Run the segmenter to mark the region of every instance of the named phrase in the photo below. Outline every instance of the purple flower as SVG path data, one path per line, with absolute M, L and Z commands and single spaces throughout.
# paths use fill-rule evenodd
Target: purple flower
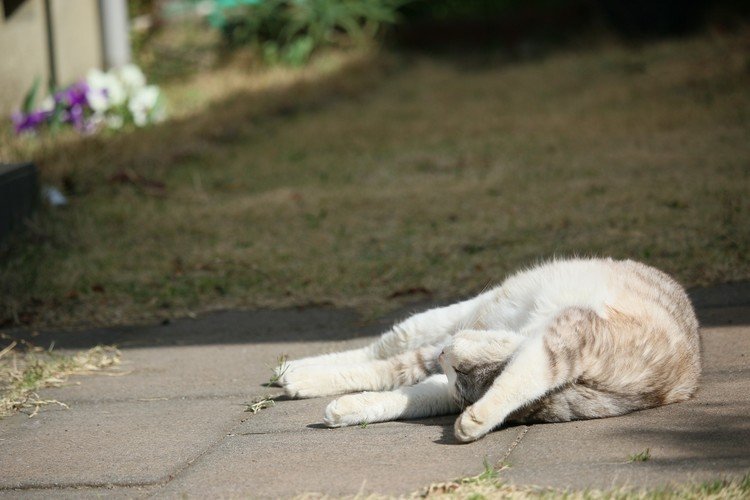
M 66 105 L 72 108 L 73 107 L 78 106 L 85 107 L 89 105 L 86 97 L 89 87 L 85 82 L 81 81 L 72 85 L 64 90 L 59 92 L 55 96 L 55 101 Z
M 87 95 L 90 90 L 89 86 L 86 82 L 82 81 L 70 86 L 63 90 L 57 92 L 54 96 L 55 105 L 59 112 L 58 118 L 59 122 L 72 125 L 77 130 L 82 133 L 91 133 L 93 130 L 93 123 L 86 116 L 90 106 Z
M 36 131 L 37 128 L 48 120 L 51 115 L 51 112 L 38 110 L 26 114 L 19 112 L 13 113 L 12 118 L 15 133 L 20 134 L 26 132 L 31 132 Z
M 74 105 L 69 108 L 67 116 L 69 124 L 70 123 L 79 131 L 83 128 L 84 114 L 82 106 L 78 105 Z

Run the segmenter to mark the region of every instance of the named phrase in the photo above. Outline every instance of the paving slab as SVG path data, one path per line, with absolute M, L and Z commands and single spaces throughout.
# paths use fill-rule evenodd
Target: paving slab
M 0 421 L 0 497 L 184 496 L 285 496 L 314 491 L 335 495 L 363 492 L 409 493 L 435 482 L 480 473 L 485 458 L 493 462 L 507 457 L 512 466 L 501 474 L 510 482 L 567 487 L 646 486 L 742 474 L 750 469 L 750 311 L 742 285 L 723 290 L 732 300 L 722 307 L 720 294 L 697 295 L 705 304 L 698 312 L 708 327 L 703 329 L 704 375 L 698 396 L 692 401 L 612 419 L 505 428 L 471 445 L 457 445 L 452 437 L 453 416 L 331 430 L 321 426 L 323 410 L 332 398 L 292 401 L 278 398 L 276 406 L 251 415 L 240 404 L 262 394 L 279 395 L 280 389 L 263 386 L 278 355 L 286 352 L 293 358 L 363 345 L 395 318 L 364 325 L 353 313 L 325 309 L 218 313 L 157 326 L 102 329 L 86 332 L 28 333 L 41 344 L 54 340 L 57 346 L 77 349 L 114 341 L 122 345 L 125 375 L 73 378 L 81 384 L 46 391 L 41 395 L 67 402 L 71 410 L 45 409 L 32 419 L 19 415 Z M 649 447 L 651 460 L 628 464 L 628 457 Z
M 484 459 L 494 463 L 502 458 L 519 434 L 517 429 L 509 429 L 495 433 L 483 441 L 467 445 L 457 445 L 452 438 L 452 417 L 409 423 L 389 423 L 339 429 L 307 428 L 300 432 L 261 434 L 238 434 L 229 437 L 216 449 L 205 455 L 183 474 L 157 494 L 161 497 L 267 497 L 286 498 L 302 493 L 321 492 L 330 495 L 353 495 L 360 493 L 402 494 L 418 490 L 432 483 L 478 474 L 484 469 Z
M 244 416 L 241 401 L 213 400 L 170 400 L 164 401 L 81 404 L 72 405 L 69 410 L 55 409 L 42 411 L 33 419 L 21 414 L 3 420 L 0 429 L 0 488 L 117 485 L 142 485 L 166 481 L 230 431 Z
M 502 473 L 503 478 L 513 483 L 568 488 L 607 487 L 625 485 L 644 487 L 709 479 L 721 476 L 740 476 L 750 471 L 750 327 L 707 329 L 703 331 L 704 373 L 698 395 L 688 402 L 637 412 L 620 417 L 606 419 L 530 426 L 528 432 L 509 457 L 512 467 Z M 629 457 L 648 449 L 651 457 L 647 462 L 628 463 Z
M 40 393 L 42 397 L 51 397 L 67 402 L 90 402 L 119 401 L 135 399 L 188 397 L 194 398 L 217 397 L 251 397 L 269 392 L 279 394 L 281 390 L 264 388 L 263 384 L 268 382 L 280 355 L 288 355 L 289 359 L 303 357 L 322 352 L 329 352 L 358 347 L 370 342 L 373 338 L 364 338 L 350 341 L 242 344 L 123 349 L 122 363 L 118 371 L 127 380 L 119 380 L 121 376 L 113 376 L 111 372 L 72 378 L 64 387 L 47 390 Z

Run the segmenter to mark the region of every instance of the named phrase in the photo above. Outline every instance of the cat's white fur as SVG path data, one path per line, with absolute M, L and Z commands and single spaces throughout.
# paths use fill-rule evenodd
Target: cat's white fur
M 685 291 L 672 279 L 656 269 L 635 262 L 606 259 L 570 259 L 549 262 L 511 276 L 504 283 L 469 300 L 417 314 L 400 323 L 365 348 L 291 361 L 279 370 L 279 381 L 289 396 L 304 398 L 363 391 L 379 391 L 345 395 L 327 405 L 323 421 L 332 427 L 461 412 L 455 424 L 455 436 L 462 441 L 475 440 L 510 418 L 535 418 L 547 421 L 602 417 L 687 399 L 695 392 L 700 371 L 698 324 Z M 478 399 L 461 403 L 456 372 L 459 366 L 475 367 L 495 364 L 501 368 Z

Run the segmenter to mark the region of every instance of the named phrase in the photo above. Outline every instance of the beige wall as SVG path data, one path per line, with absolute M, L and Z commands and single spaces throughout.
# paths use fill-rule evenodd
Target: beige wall
M 87 71 L 93 67 L 100 67 L 103 59 L 98 4 L 97 0 L 51 0 L 51 7 L 53 23 L 54 44 L 57 68 L 57 80 L 59 85 L 65 85 L 73 82 L 85 75 Z
M 49 77 L 48 69 L 47 38 L 43 0 L 28 0 L 7 20 L 0 14 L 0 115 L 0 119 L 19 108 L 23 97 L 38 75 L 45 87 Z M 58 85 L 65 85 L 83 77 L 90 68 L 102 66 L 102 48 L 98 4 L 97 0 L 51 0 L 57 79 Z
M 19 108 L 23 97 L 37 76 L 42 77 L 42 84 L 48 80 L 47 41 L 44 14 L 43 0 L 30 0 L 20 7 L 9 20 L 4 20 L 5 16 L 0 14 L 0 74 L 0 119 L 4 119 L 12 111 Z

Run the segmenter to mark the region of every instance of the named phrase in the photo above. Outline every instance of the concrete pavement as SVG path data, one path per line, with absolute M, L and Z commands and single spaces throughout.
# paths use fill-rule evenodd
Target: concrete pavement
M 330 398 L 295 401 L 278 398 L 275 406 L 251 415 L 242 404 L 260 395 L 279 395 L 279 388 L 264 387 L 279 354 L 295 357 L 363 345 L 394 320 L 395 316 L 364 325 L 352 311 L 317 309 L 217 313 L 158 326 L 102 329 L 80 332 L 44 332 L 33 339 L 42 346 L 53 339 L 60 348 L 80 349 L 100 343 L 117 342 L 123 349 L 123 376 L 98 375 L 74 378 L 67 387 L 47 390 L 42 396 L 66 402 L 71 409 L 46 408 L 33 418 L 20 414 L 0 421 L 0 497 L 138 497 L 217 496 L 286 497 L 307 491 L 341 495 L 368 492 L 403 494 L 440 482 L 481 472 L 484 460 L 509 464 L 500 477 L 512 483 L 564 487 L 652 486 L 742 475 L 750 471 L 750 285 L 740 283 L 692 293 L 703 323 L 704 375 L 698 396 L 689 402 L 602 420 L 504 428 L 475 443 L 459 446 L 452 438 L 453 416 L 331 430 L 321 426 L 322 411 Z M 628 456 L 650 449 L 649 461 L 629 463 Z

